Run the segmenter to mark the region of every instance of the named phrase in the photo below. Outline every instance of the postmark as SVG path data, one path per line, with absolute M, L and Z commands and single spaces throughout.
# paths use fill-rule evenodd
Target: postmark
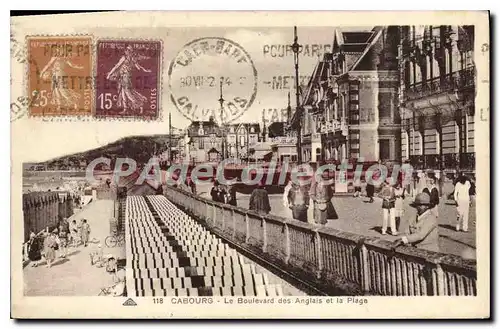
M 69 36 L 65 37 L 53 36 L 27 37 L 28 75 L 28 92 L 26 96 L 28 101 L 29 116 L 40 117 L 65 116 L 86 116 L 92 114 L 92 38 L 88 36 Z
M 157 40 L 98 40 L 96 46 L 95 117 L 131 118 L 153 120 L 158 118 L 160 111 L 162 42 Z
M 171 62 L 168 70 L 170 97 L 173 103 L 183 116 L 192 121 L 205 120 L 212 116 L 220 122 L 229 123 L 240 117 L 253 103 L 256 97 L 257 89 L 257 71 L 253 62 L 247 51 L 237 43 L 229 39 L 214 37 L 207 37 L 191 41 L 182 48 Z

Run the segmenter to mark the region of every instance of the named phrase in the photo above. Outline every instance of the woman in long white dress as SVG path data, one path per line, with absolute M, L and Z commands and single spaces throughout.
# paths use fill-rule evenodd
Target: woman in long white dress
M 110 71 L 107 76 L 107 80 L 117 81 L 118 85 L 118 90 L 117 105 L 123 108 L 121 113 L 125 113 L 130 110 L 135 111 L 139 110 L 142 115 L 144 103 L 147 101 L 147 98 L 134 89 L 132 82 L 132 73 L 134 68 L 145 73 L 150 73 L 151 70 L 146 69 L 139 64 L 139 60 L 149 59 L 148 57 L 136 54 L 133 50 L 131 46 L 127 46 L 125 53 L 114 67 Z
M 81 97 L 80 93 L 68 87 L 67 85 L 63 84 L 63 78 L 72 75 L 67 72 L 69 68 L 77 69 L 81 70 L 83 67 L 73 63 L 66 57 L 52 57 L 40 73 L 40 77 L 45 81 L 51 83 L 51 88 L 52 94 L 50 103 L 57 106 L 57 110 L 61 110 L 62 107 L 69 108 L 78 109 L 78 104 Z

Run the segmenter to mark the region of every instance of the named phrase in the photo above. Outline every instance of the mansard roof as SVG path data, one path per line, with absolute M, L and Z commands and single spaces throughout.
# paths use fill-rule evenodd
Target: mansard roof
M 210 120 L 206 121 L 192 121 L 192 123 L 188 126 L 187 131 L 188 129 L 188 135 L 191 137 L 196 136 L 200 136 L 199 131 L 200 128 L 203 127 L 203 135 L 209 135 L 213 134 L 220 135 L 220 129 L 217 123 L 213 120 Z

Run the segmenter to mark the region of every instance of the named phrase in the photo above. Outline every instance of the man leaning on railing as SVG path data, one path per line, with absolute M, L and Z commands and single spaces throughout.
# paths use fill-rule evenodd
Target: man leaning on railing
M 418 248 L 425 249 L 430 251 L 439 252 L 439 246 L 438 221 L 435 213 L 431 211 L 432 206 L 431 202 L 430 195 L 424 192 L 425 193 L 420 193 L 415 197 L 415 201 L 410 205 L 418 210 L 416 219 L 411 222 L 408 229 L 407 234 L 400 239 L 396 240 L 393 245 L 394 248 L 404 244 L 410 244 Z

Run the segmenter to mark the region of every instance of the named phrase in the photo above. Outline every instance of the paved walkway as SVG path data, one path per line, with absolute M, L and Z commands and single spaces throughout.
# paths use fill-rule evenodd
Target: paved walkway
M 339 216 L 339 220 L 329 220 L 327 226 L 335 228 L 343 231 L 389 240 L 393 240 L 397 238 L 389 235 L 382 236 L 380 232 L 382 221 L 381 199 L 375 198 L 375 203 L 367 203 L 367 198 L 335 197 L 331 200 Z M 469 232 L 455 232 L 456 216 L 456 207 L 450 203 L 446 204 L 444 198 L 441 198 L 439 208 L 440 217 L 439 220 L 440 248 L 441 252 L 460 255 L 464 252 L 473 251 L 473 255 L 467 256 L 475 258 L 476 234 L 476 228 L 475 224 L 476 216 L 475 205 L 474 201 L 470 210 L 469 221 Z M 291 211 L 283 206 L 282 199 L 282 195 L 270 195 L 271 209 L 272 214 L 287 218 L 291 218 Z M 410 198 L 405 198 L 405 215 L 401 222 L 400 232 L 404 232 L 407 227 L 410 216 L 415 216 L 416 210 L 409 206 L 411 201 Z M 239 206 L 247 209 L 250 196 L 238 193 L 237 196 Z M 198 195 L 209 198 L 210 185 L 205 184 L 198 188 Z M 444 187 L 445 195 L 451 192 L 453 187 L 450 183 Z M 308 218 L 312 219 L 312 207 L 310 207 Z
M 96 239 L 94 243 L 89 243 L 88 247 L 81 246 L 69 249 L 69 256 L 65 259 L 58 258 L 51 268 L 46 268 L 44 260 L 39 267 L 32 267 L 30 263 L 23 269 L 24 277 L 24 287 L 25 295 L 30 296 L 96 296 L 100 293 L 100 288 L 113 285 L 112 276 L 106 272 L 104 268 L 99 268 L 90 265 L 90 258 L 89 253 L 93 250 L 97 248 L 98 243 L 102 243 L 104 255 L 111 253 L 121 258 L 124 257 L 124 247 L 106 248 L 104 241 L 109 234 L 109 220 L 113 215 L 113 200 L 97 200 L 84 207 L 84 209 L 75 214 L 72 218 L 78 220 L 85 217 L 91 226 L 91 234 L 90 239 Z

